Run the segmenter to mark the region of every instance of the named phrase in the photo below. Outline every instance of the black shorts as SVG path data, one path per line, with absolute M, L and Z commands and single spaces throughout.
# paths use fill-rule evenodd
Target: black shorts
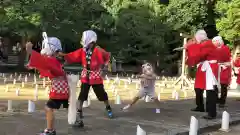
M 97 97 L 99 101 L 106 101 L 108 100 L 108 96 L 104 88 L 104 85 L 102 84 L 98 84 L 90 85 L 86 83 L 82 83 L 81 86 L 81 91 L 79 95 L 78 100 L 82 101 L 86 101 L 88 99 L 89 89 L 90 91 L 90 87 L 91 85 L 93 89 L 95 94 Z
M 53 109 L 60 109 L 61 105 L 63 105 L 63 108 L 68 108 L 68 100 L 53 99 L 49 99 L 46 104 L 47 107 Z

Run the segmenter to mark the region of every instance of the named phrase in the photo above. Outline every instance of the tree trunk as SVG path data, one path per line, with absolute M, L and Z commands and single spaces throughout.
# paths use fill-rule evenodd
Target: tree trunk
M 26 42 L 26 36 L 22 36 L 21 43 L 21 51 L 19 57 L 19 63 L 18 64 L 21 69 L 25 68 L 24 67 L 26 56 L 25 46 Z

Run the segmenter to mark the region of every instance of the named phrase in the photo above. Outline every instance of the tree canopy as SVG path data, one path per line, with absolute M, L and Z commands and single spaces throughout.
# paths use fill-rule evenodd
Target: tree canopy
M 240 4 L 240 0 L 219 0 L 216 4 L 216 0 L 171 0 L 164 5 L 158 0 L 2 0 L 0 8 L 0 36 L 9 35 L 18 35 L 24 41 L 33 37 L 38 37 L 41 41 L 41 32 L 46 31 L 49 36 L 55 36 L 61 39 L 63 45 L 66 51 L 72 51 L 81 46 L 79 42 L 81 38 L 81 34 L 84 30 L 91 29 L 95 30 L 98 35 L 98 41 L 99 45 L 105 48 L 112 53 L 112 56 L 125 62 L 148 60 L 155 62 L 166 63 L 169 59 L 180 58 L 172 50 L 176 47 L 182 46 L 182 38 L 178 34 L 182 32 L 191 35 L 198 29 L 202 29 L 216 20 L 217 29 L 221 35 L 231 43 L 239 37 L 240 23 L 239 15 Z

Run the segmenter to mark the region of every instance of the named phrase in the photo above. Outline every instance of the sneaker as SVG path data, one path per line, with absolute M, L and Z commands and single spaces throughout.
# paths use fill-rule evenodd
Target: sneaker
M 80 112 L 77 112 L 77 116 L 76 121 L 73 126 L 76 127 L 84 127 L 83 119 L 83 115 L 81 110 Z
M 73 127 L 76 127 L 83 128 L 84 126 L 83 120 L 78 120 L 74 123 Z
M 112 110 L 107 110 L 107 113 L 109 118 L 113 118 L 113 115 Z
M 132 106 L 130 104 L 122 108 L 123 111 L 129 110 L 128 109 Z
M 56 135 L 56 131 L 54 130 L 51 131 L 47 129 L 44 130 L 44 131 L 39 134 L 40 135 Z

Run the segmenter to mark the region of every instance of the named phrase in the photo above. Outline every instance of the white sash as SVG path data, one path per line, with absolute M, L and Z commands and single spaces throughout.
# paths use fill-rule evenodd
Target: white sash
M 214 85 L 215 85 L 219 86 L 217 87 L 220 88 L 220 84 L 219 83 L 214 75 L 210 65 L 210 63 L 217 63 L 217 61 L 215 60 L 207 61 L 207 60 L 201 63 L 202 64 L 201 71 L 206 72 L 206 80 L 205 78 L 206 82 L 206 88 L 204 89 L 209 90 L 214 90 Z

